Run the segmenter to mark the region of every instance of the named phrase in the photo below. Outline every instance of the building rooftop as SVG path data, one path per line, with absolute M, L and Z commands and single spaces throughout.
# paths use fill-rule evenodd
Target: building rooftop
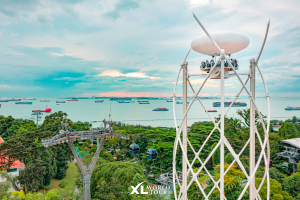
M 289 144 L 295 147 L 300 148 L 300 138 L 293 138 L 295 139 L 282 140 L 281 143 Z
M 8 168 L 10 169 L 23 167 L 23 162 L 22 164 L 19 160 L 15 160 L 11 166 Z M 0 158 L 1 156 L 0 161 L 2 163 L 6 163 L 8 162 L 8 158 L 6 157 L 2 157 L 0 153 Z M 0 136 L 0 144 L 4 142 L 4 141 Z

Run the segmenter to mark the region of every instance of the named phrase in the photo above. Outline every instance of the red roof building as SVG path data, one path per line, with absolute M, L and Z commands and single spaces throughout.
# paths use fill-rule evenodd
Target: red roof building
M 19 171 L 24 168 L 24 164 L 22 163 L 18 160 L 14 160 L 12 165 L 7 169 L 6 169 L 8 173 L 12 174 L 13 175 L 17 176 L 19 175 Z M 0 162 L 1 164 L 5 164 L 8 163 L 9 160 L 8 157 L 2 157 L 0 153 Z M 4 142 L 4 141 L 0 136 L 0 144 Z

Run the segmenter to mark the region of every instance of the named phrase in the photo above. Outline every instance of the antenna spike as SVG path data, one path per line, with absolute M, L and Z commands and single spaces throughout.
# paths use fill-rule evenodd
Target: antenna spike
M 270 18 L 267 25 L 267 26 L 265 35 L 263 43 L 261 49 L 257 58 L 255 62 L 257 64 L 262 52 L 264 48 L 268 33 L 270 24 Z

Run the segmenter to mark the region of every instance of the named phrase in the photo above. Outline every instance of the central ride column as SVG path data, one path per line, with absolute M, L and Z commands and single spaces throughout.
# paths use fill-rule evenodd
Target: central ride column
M 182 191 L 185 191 L 187 187 L 187 162 L 184 158 L 184 154 L 186 153 L 186 158 L 187 156 L 187 114 L 185 120 L 184 118 L 182 133 L 183 131 L 182 138 L 183 149 L 182 156 L 183 157 L 182 160 L 183 160 L 182 165 Z M 183 118 L 187 109 L 187 68 L 188 62 L 185 61 L 182 65 L 183 77 Z M 182 197 L 182 200 L 187 200 L 187 190 Z
M 250 98 L 250 160 L 249 158 L 250 164 L 250 177 L 252 176 L 255 168 L 255 135 L 256 131 L 255 116 L 255 109 L 253 101 L 255 100 L 255 59 L 251 59 L 250 62 L 250 70 L 251 68 L 250 75 L 250 90 L 252 98 L 252 101 Z M 255 188 L 252 188 L 254 187 L 250 185 L 249 200 L 254 200 L 256 197 Z M 252 177 L 254 178 L 250 181 L 254 184 L 252 185 L 255 185 L 255 176 Z M 270 163 L 265 163 L 266 165 Z
M 224 131 L 225 113 L 224 109 L 225 103 L 224 99 L 225 93 L 225 87 L 224 78 L 225 74 L 224 63 L 225 58 L 224 55 L 224 50 L 222 49 L 220 53 L 221 59 L 221 79 L 220 83 L 221 89 L 220 93 L 221 95 L 221 105 L 220 109 L 221 117 L 221 124 L 220 131 L 221 129 L 220 138 L 221 142 L 220 147 L 220 200 L 224 200 L 224 152 L 224 146 L 225 138 Z

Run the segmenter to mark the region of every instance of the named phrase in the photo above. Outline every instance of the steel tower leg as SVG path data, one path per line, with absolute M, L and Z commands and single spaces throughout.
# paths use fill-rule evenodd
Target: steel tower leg
M 183 75 L 183 118 L 187 108 L 187 64 L 189 64 L 185 61 L 182 65 Z M 184 158 L 184 155 L 182 155 L 183 162 L 182 163 L 182 191 L 186 191 L 185 190 L 187 187 L 187 162 Z M 182 138 L 183 150 L 183 154 L 186 153 L 186 157 L 187 155 L 187 115 L 183 123 L 183 130 L 182 128 L 183 133 Z M 182 196 L 182 200 L 187 200 L 187 192 L 184 192 L 186 193 Z
M 84 193 L 84 200 L 91 200 L 91 196 L 90 187 L 91 174 L 88 174 L 84 175 L 84 184 L 85 182 L 84 186 L 85 184 Z
M 91 200 L 90 184 L 91 176 L 99 156 L 101 152 L 103 146 L 105 142 L 106 138 L 102 138 L 101 142 L 99 145 L 99 140 L 97 137 L 97 150 L 88 170 L 88 172 L 86 169 L 76 152 L 76 151 L 71 141 L 68 141 L 69 146 L 76 160 L 81 171 L 83 176 L 84 188 L 83 187 L 84 195 L 84 200 Z
M 250 160 L 249 158 L 250 162 L 250 177 L 253 174 L 255 166 L 255 135 L 256 131 L 255 116 L 255 107 L 252 101 L 250 101 Z M 250 90 L 252 97 L 253 100 L 255 100 L 255 59 L 252 58 L 250 61 Z M 251 186 L 250 187 L 250 191 L 249 198 L 250 200 L 254 200 L 256 196 L 255 190 L 256 189 Z M 255 186 L 255 175 L 254 177 L 251 181 Z M 269 163 L 265 163 L 266 165 Z
M 224 164 L 225 142 L 224 127 L 225 115 L 224 106 L 225 100 L 224 102 L 225 90 L 224 75 L 225 77 L 224 62 L 225 58 L 223 53 L 221 56 L 221 84 L 220 82 L 221 89 L 220 93 L 221 97 L 221 105 L 220 109 L 221 117 L 221 121 L 220 126 L 221 124 L 220 131 L 221 129 L 220 138 L 221 142 L 220 147 L 220 200 L 224 200 Z M 223 52 L 224 54 L 224 49 Z

